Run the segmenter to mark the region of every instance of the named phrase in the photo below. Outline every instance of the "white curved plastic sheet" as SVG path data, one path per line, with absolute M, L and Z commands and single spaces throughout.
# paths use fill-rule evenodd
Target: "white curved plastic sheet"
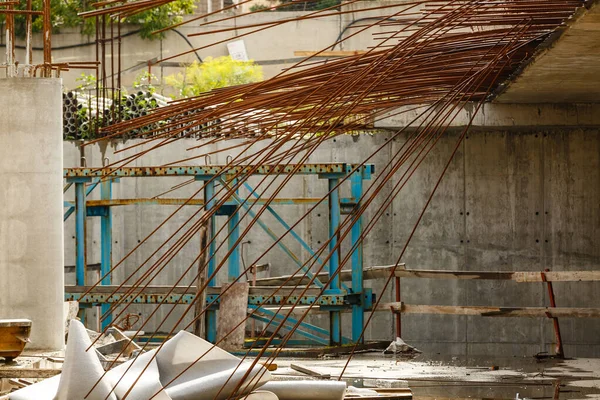
M 84 397 L 89 400 L 117 400 L 116 396 L 112 392 L 112 385 L 106 378 L 101 379 L 104 374 L 104 370 L 97 356 L 85 327 L 79 320 L 71 320 L 68 337 L 64 363 L 57 390 L 54 400 L 84 400 Z
M 161 384 L 166 385 L 173 380 L 169 387 L 195 379 L 230 369 L 234 368 L 240 363 L 240 359 L 204 340 L 186 331 L 181 331 L 163 345 L 156 357 L 159 370 Z
M 237 396 L 247 394 L 265 384 L 270 378 L 270 374 L 265 368 L 260 365 L 256 365 L 252 368 L 252 363 L 242 363 L 239 367 L 217 372 L 170 387 L 165 388 L 167 393 L 173 400 L 225 400 L 229 398 L 234 394 Z
M 64 363 L 61 374 L 14 392 L 9 396 L 9 400 L 82 400 L 94 388 L 86 399 L 93 400 L 102 400 L 106 399 L 115 400 L 118 398 L 111 391 L 113 385 L 106 377 L 96 384 L 105 372 L 94 349 L 87 350 L 91 345 L 91 341 L 85 328 L 79 320 L 71 320 L 70 324 Z
M 9 400 L 53 400 L 56 394 L 61 375 L 57 375 L 51 378 L 47 379 L 40 382 L 26 387 L 14 392 L 9 395 Z
M 152 398 L 156 400 L 224 400 L 235 394 L 249 400 L 342 400 L 346 390 L 345 382 L 325 381 L 285 381 L 269 382 L 271 375 L 262 365 L 245 362 L 225 351 L 186 331 L 181 331 L 157 350 L 150 351 L 109 371 L 86 400 L 122 399 L 127 394 L 127 399 L 140 400 Z M 92 342 L 80 321 L 72 320 L 70 327 L 66 356 L 62 374 L 17 391 L 10 395 L 10 400 L 82 400 L 104 372 L 95 352 L 86 350 Z
M 127 398 L 134 399 L 172 400 L 165 392 L 161 383 L 158 367 L 155 355 L 156 351 L 154 350 L 141 355 L 136 359 L 120 365 L 107 373 L 107 377 L 109 381 L 116 385 L 115 392 L 119 400 L 127 394 Z

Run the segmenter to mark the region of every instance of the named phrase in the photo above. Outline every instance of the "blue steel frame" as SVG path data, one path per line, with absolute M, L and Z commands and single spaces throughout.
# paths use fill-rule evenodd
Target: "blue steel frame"
M 67 209 L 64 220 L 75 212 L 76 238 L 76 281 L 78 286 L 85 286 L 86 258 L 86 216 L 101 217 L 101 276 L 106 275 L 112 266 L 112 184 L 122 177 L 194 176 L 196 180 L 205 182 L 203 207 L 208 211 L 215 206 L 215 182 L 225 183 L 226 175 L 247 171 L 247 167 L 226 168 L 221 166 L 175 167 L 164 167 L 123 168 L 111 172 L 111 177 L 107 179 L 102 169 L 86 168 L 65 169 L 63 175 L 68 183 L 64 190 L 75 184 L 75 203 L 65 202 Z M 352 284 L 348 288 L 334 273 L 339 268 L 340 258 L 339 248 L 330 258 L 327 269 L 332 278 L 322 296 L 302 296 L 300 304 L 316 304 L 330 313 L 330 329 L 328 330 L 303 322 L 296 332 L 313 343 L 335 345 L 363 342 L 364 313 L 371 308 L 374 296 L 371 290 L 363 287 L 362 217 L 358 217 L 352 227 L 351 242 L 356 248 L 351 256 Z M 330 251 L 337 245 L 338 239 L 335 233 L 340 226 L 342 214 L 353 214 L 360 204 L 363 193 L 364 180 L 369 180 L 374 172 L 374 165 L 362 166 L 352 172 L 357 166 L 344 163 L 330 164 L 303 164 L 296 174 L 305 175 L 317 175 L 321 179 L 327 179 L 330 193 L 328 198 Z M 236 193 L 215 215 L 231 216 L 228 225 L 228 248 L 231 252 L 228 262 L 228 282 L 235 280 L 241 273 L 239 246 L 231 250 L 239 236 L 239 210 L 243 207 L 252 219 L 255 215 Z M 252 316 L 257 320 L 267 322 L 274 318 L 273 323 L 283 323 L 287 325 L 295 324 L 297 320 L 288 317 L 286 323 L 283 316 L 260 306 L 293 304 L 299 298 L 292 296 L 275 296 L 267 302 L 262 296 L 249 296 L 249 308 L 258 308 L 262 315 Z M 71 293 L 65 293 L 65 300 L 79 300 L 83 305 L 101 305 L 103 313 L 108 310 L 112 302 L 118 301 L 121 295 L 90 294 L 84 297 Z M 162 301 L 183 304 L 192 302 L 195 296 L 191 294 L 172 295 L 167 299 L 160 295 L 141 295 L 127 300 L 141 304 L 156 304 Z M 207 303 L 216 300 L 215 304 L 206 314 L 206 334 L 209 341 L 216 342 L 218 295 L 207 295 Z M 352 308 L 352 333 L 351 340 L 342 336 L 341 323 L 341 310 Z M 294 166 L 266 165 L 258 168 L 255 174 L 287 174 L 293 171 Z M 350 174 L 351 198 L 340 198 L 339 181 Z M 212 240 L 209 252 L 208 276 L 214 273 L 216 265 L 215 244 Z M 88 205 L 86 198 L 100 183 L 101 204 Z M 290 233 L 312 257 L 314 253 L 308 244 L 292 229 Z M 279 246 L 298 266 L 302 265 L 300 259 L 280 241 Z M 266 210 L 286 229 L 291 228 L 270 205 Z M 258 224 L 273 240 L 278 238 L 259 218 Z M 209 240 L 215 237 L 216 216 L 212 216 L 209 232 Z M 276 204 L 310 204 L 304 198 Z M 259 202 L 262 197 L 246 183 L 246 187 Z M 102 285 L 110 285 L 112 279 L 108 276 L 102 281 Z M 327 341 L 313 333 L 330 336 Z M 323 289 L 323 284 L 315 278 L 315 284 Z M 217 286 L 214 278 L 208 284 L 212 287 Z M 108 319 L 103 323 L 103 327 L 113 322 Z M 92 183 L 86 192 L 85 183 Z M 127 204 L 135 204 L 134 200 Z

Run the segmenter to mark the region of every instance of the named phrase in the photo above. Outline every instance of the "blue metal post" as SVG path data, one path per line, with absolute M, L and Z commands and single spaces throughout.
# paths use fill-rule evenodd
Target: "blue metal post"
M 216 227 L 215 225 L 216 221 L 214 214 L 210 219 L 210 226 L 208 232 L 209 252 L 208 256 L 209 260 L 207 268 L 207 276 L 210 277 L 215 271 L 216 262 L 215 255 L 215 241 L 212 239 L 215 237 Z M 217 316 L 215 310 L 207 310 L 206 314 L 206 340 L 212 343 L 216 343 L 217 331 Z M 215 203 L 215 183 L 214 180 L 205 182 L 204 194 L 205 202 L 205 208 L 207 211 L 214 207 Z M 208 287 L 216 286 L 216 279 L 213 277 L 208 283 Z
M 93 191 L 100 181 L 100 179 L 99 178 L 95 178 L 95 182 L 91 185 L 89 187 L 85 192 L 85 196 L 87 196 Z M 64 215 L 63 221 L 66 221 L 75 210 L 75 206 L 71 206 Z M 84 182 L 89 182 L 91 178 L 81 178 L 77 181 Z M 66 191 L 70 186 L 74 182 L 69 182 L 69 185 L 66 186 L 64 190 Z M 65 206 L 69 206 L 66 203 Z
M 228 250 L 231 251 L 228 260 L 228 281 L 232 282 L 238 278 L 241 272 L 240 261 L 240 247 L 235 245 L 239 238 L 239 208 L 237 205 L 228 222 Z M 235 185 L 235 181 L 231 183 Z
M 329 247 L 330 254 L 329 265 L 330 284 L 329 286 L 330 292 L 335 293 L 340 291 L 340 279 L 339 274 L 332 278 L 338 269 L 340 260 L 339 257 L 339 249 L 335 249 L 338 241 L 338 230 L 340 223 L 341 214 L 339 198 L 339 188 L 336 188 L 339 182 L 339 178 L 328 178 L 329 188 L 329 234 L 330 238 Z M 330 311 L 330 345 L 342 345 L 341 324 L 341 313 L 338 311 Z
M 76 285 L 81 286 L 85 286 L 86 278 L 86 209 L 85 182 L 75 182 L 75 208 L 76 218 L 75 222 L 76 240 Z
M 362 334 L 364 326 L 364 314 L 363 283 L 363 245 L 361 237 L 362 233 L 362 217 L 359 215 L 352 227 L 351 233 L 352 247 L 356 246 L 351 258 L 352 268 L 352 292 L 361 295 L 359 304 L 353 304 L 352 309 L 352 340 L 354 343 L 359 342 L 364 343 L 364 338 Z M 363 192 L 363 179 L 361 171 L 357 171 L 351 175 L 351 193 L 356 202 L 356 206 L 355 210 L 358 210 Z M 352 214 L 350 218 L 355 217 Z
M 111 285 L 111 276 L 109 273 L 112 267 L 112 214 L 111 207 L 107 206 L 104 215 L 101 216 L 101 262 L 100 273 L 101 277 L 107 276 L 103 278 L 101 284 L 104 285 Z M 112 179 L 106 179 L 102 181 L 100 190 L 102 200 L 110 200 L 112 197 Z M 104 329 L 112 323 L 112 314 L 102 321 L 102 329 Z M 110 304 L 102 304 L 101 309 L 102 315 L 105 315 L 110 309 Z

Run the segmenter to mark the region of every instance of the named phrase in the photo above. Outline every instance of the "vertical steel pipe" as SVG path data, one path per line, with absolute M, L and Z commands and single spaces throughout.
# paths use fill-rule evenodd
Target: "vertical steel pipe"
M 362 333 L 364 326 L 364 311 L 363 274 L 363 255 L 362 232 L 362 216 L 357 213 L 353 213 L 349 218 L 357 218 L 352 226 L 351 236 L 352 246 L 355 249 L 351 256 L 352 276 L 352 293 L 360 295 L 359 304 L 352 304 L 352 341 L 355 343 L 360 342 L 364 342 L 364 336 Z M 356 203 L 355 210 L 358 211 L 360 207 L 360 202 L 363 192 L 363 178 L 360 170 L 351 175 L 351 193 L 352 197 Z
M 85 182 L 81 181 L 75 183 L 75 207 L 76 253 L 76 284 L 79 286 L 85 286 L 86 278 L 86 205 Z
M 110 273 L 112 266 L 112 212 L 110 206 L 106 206 L 103 214 L 101 217 L 101 264 L 100 275 L 104 277 L 101 282 L 102 285 L 111 285 L 111 277 Z M 101 200 L 110 200 L 112 197 L 112 179 L 105 179 L 101 184 Z M 112 323 L 112 316 L 108 315 L 102 322 L 102 328 L 103 330 Z M 102 314 L 100 315 L 105 315 L 110 309 L 110 304 L 102 304 L 101 308 Z
M 339 178 L 328 178 L 329 190 L 329 235 L 330 239 L 329 246 L 330 255 L 329 264 L 329 271 L 330 281 L 329 288 L 332 293 L 340 292 L 340 281 L 339 274 L 336 273 L 339 268 L 340 254 L 337 248 L 338 238 L 338 231 L 340 224 L 341 212 L 339 198 Z M 334 346 L 338 346 L 342 344 L 341 324 L 341 313 L 338 311 L 330 311 L 330 345 Z
M 213 278 L 208 282 L 208 287 L 212 287 L 216 286 L 216 279 L 213 275 L 215 271 L 216 262 L 215 255 L 215 229 L 216 219 L 213 213 L 210 218 L 209 228 L 207 234 L 210 245 L 209 248 L 207 271 L 207 276 L 213 276 Z M 206 340 L 212 343 L 216 343 L 217 329 L 217 318 L 215 310 L 208 310 L 206 313 Z M 208 214 L 215 204 L 215 185 L 214 181 L 206 181 L 204 189 L 205 209 Z

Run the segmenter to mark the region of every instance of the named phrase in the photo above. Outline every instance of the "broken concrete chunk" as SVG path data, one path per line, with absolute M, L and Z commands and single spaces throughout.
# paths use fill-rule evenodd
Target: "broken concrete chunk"
M 413 358 L 421 354 L 421 351 L 409 345 L 397 336 L 396 340 L 389 345 L 383 353 L 387 355 L 392 354 L 400 355 L 408 357 Z
M 404 380 L 384 379 L 364 379 L 362 384 L 366 387 L 390 389 L 409 388 L 408 381 Z

